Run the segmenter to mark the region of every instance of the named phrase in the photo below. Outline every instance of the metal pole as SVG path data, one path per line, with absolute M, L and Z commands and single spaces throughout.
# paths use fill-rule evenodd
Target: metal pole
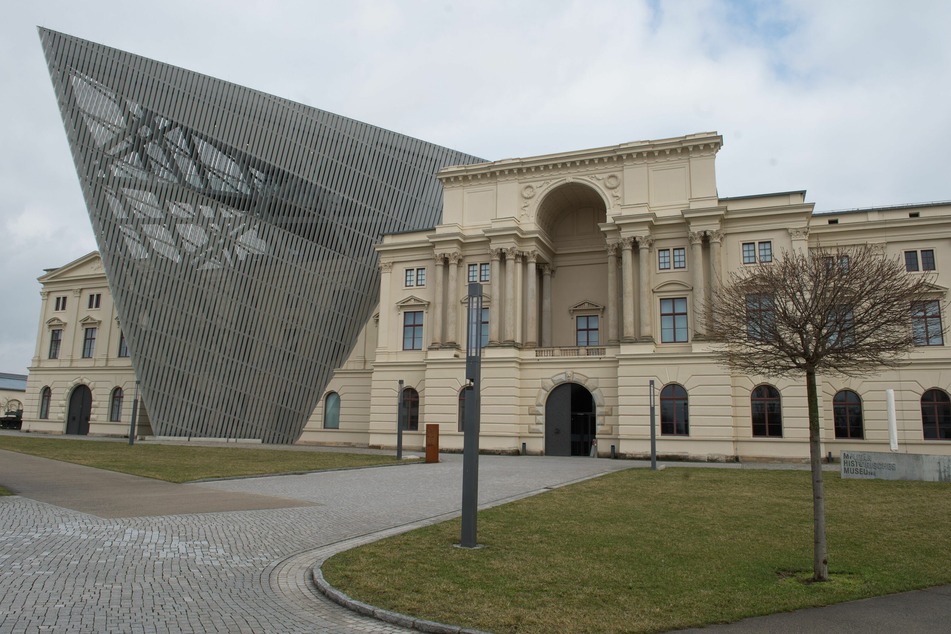
M 468 290 L 467 347 L 466 356 L 466 375 L 467 383 L 465 395 L 462 512 L 462 522 L 460 546 L 464 548 L 477 548 L 478 469 L 479 453 L 480 411 L 482 286 L 478 283 L 469 283 Z
M 398 381 L 398 402 L 397 425 L 397 452 L 396 456 L 398 460 L 402 460 L 402 443 L 403 421 L 404 397 L 403 391 L 404 387 L 404 382 L 402 379 Z
M 135 385 L 135 391 L 130 423 L 129 442 L 130 446 L 134 445 L 134 440 L 136 427 L 136 423 L 138 403 L 138 392 L 139 382 L 137 379 Z
M 655 393 L 654 380 L 649 380 L 650 423 L 651 462 L 651 470 L 657 470 L 656 449 L 656 424 L 655 401 Z

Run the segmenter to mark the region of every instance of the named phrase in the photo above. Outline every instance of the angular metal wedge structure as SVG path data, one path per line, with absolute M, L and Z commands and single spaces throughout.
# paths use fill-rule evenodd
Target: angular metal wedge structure
M 82 190 L 155 435 L 259 439 L 269 443 L 295 442 L 335 369 L 346 358 L 379 297 L 375 245 L 383 234 L 436 226 L 441 215 L 441 187 L 434 174 L 443 167 L 477 162 L 481 159 L 323 111 L 43 28 L 39 31 Z

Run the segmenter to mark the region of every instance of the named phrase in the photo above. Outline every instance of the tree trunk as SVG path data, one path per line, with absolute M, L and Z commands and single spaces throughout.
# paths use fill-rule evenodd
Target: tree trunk
M 818 404 L 817 383 L 815 370 L 806 370 L 809 423 L 810 457 L 813 494 L 814 526 L 814 570 L 813 581 L 828 581 L 828 568 L 825 527 L 824 492 L 823 474 L 821 465 L 820 422 Z

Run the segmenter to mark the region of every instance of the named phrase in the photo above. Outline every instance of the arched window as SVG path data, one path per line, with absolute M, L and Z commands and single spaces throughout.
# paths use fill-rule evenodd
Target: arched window
M 662 390 L 660 396 L 661 420 L 661 434 L 666 435 L 689 435 L 688 418 L 688 395 L 686 389 L 677 384 L 668 384 Z
M 465 407 L 467 388 L 465 386 L 459 390 L 458 397 L 458 432 L 464 432 L 465 416 Z
M 759 385 L 751 392 L 752 431 L 753 437 L 782 437 L 782 422 L 781 403 L 779 391 L 771 385 Z
M 39 415 L 39 419 L 48 419 L 51 399 L 51 390 L 48 386 L 42 388 L 40 398 Z
M 862 405 L 860 397 L 856 392 L 849 390 L 841 390 L 834 395 L 833 402 L 833 413 L 835 437 L 839 438 L 864 439 Z
M 419 394 L 414 388 L 406 387 L 403 391 L 403 399 L 402 424 L 404 430 L 417 431 L 419 427 Z
M 339 429 L 340 403 L 340 398 L 338 393 L 334 392 L 330 392 L 325 396 L 325 401 L 323 425 L 324 429 Z
M 934 439 L 951 440 L 951 399 L 947 393 L 940 389 L 930 389 L 921 396 L 921 408 L 924 439 Z
M 121 417 L 123 400 L 123 390 L 119 387 L 115 387 L 111 394 L 110 403 L 110 414 L 109 418 L 110 422 L 117 422 L 121 421 Z

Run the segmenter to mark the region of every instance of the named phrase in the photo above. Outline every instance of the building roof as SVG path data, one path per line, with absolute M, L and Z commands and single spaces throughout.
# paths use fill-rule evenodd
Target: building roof
M 4 390 L 19 391 L 25 392 L 27 383 L 27 375 L 7 373 L 0 373 L 0 389 Z

